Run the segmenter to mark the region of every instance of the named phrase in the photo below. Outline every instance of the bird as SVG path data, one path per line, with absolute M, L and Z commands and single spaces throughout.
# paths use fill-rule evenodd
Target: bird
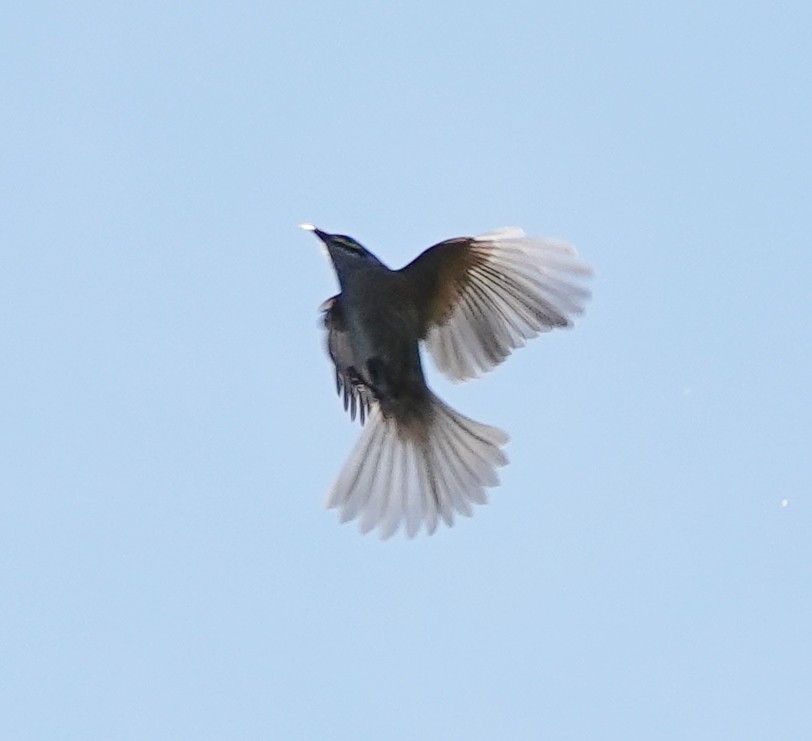
M 592 270 L 569 244 L 558 240 L 528 237 L 523 230 L 512 226 L 471 237 L 455 237 L 435 244 L 401 269 L 393 270 L 352 237 L 325 232 L 311 224 L 299 225 L 320 239 L 334 267 L 340 291 L 321 304 L 327 351 L 334 365 L 336 389 L 353 421 L 358 418 L 364 430 L 328 493 L 326 507 L 339 510 L 341 523 L 356 520 L 362 534 L 375 530 L 385 540 L 402 528 L 410 539 L 422 529 L 433 535 L 440 522 L 452 527 L 456 515 L 471 516 L 475 506 L 488 503 L 487 489 L 499 484 L 497 469 L 508 462 L 503 449 L 509 436 L 498 428 L 474 420 L 452 409 L 428 388 L 419 350 L 423 345 L 440 371 L 457 383 L 475 378 L 497 365 L 529 339 L 552 329 L 570 327 L 591 295 L 584 284 Z

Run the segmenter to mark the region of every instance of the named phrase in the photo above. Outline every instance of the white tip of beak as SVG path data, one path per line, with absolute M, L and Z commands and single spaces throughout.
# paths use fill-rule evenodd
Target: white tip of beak
M 299 225 L 299 227 L 305 230 L 310 231 L 316 231 L 316 227 L 315 226 L 311 224 L 304 223 Z

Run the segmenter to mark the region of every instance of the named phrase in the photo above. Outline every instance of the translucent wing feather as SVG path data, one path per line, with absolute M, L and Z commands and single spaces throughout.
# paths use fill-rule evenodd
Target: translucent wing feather
M 568 327 L 581 312 L 590 292 L 581 284 L 592 272 L 578 257 L 572 246 L 556 240 L 527 238 L 521 229 L 508 228 L 474 237 L 466 237 L 447 240 L 427 250 L 401 271 L 412 286 L 416 303 L 422 310 L 422 336 L 438 368 L 454 380 L 461 381 L 478 376 L 501 362 L 510 352 L 538 334 L 559 327 Z

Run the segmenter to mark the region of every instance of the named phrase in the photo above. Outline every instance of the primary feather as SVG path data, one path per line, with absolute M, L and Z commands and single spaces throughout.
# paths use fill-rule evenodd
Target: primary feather
M 507 228 L 471 238 L 458 238 L 435 245 L 402 270 L 420 292 L 428 288 L 434 300 L 424 318 L 424 343 L 438 368 L 456 382 L 479 376 L 504 360 L 510 352 L 538 334 L 559 327 L 568 327 L 583 308 L 590 294 L 580 283 L 591 271 L 578 257 L 573 247 L 557 240 L 527 238 L 521 229 Z

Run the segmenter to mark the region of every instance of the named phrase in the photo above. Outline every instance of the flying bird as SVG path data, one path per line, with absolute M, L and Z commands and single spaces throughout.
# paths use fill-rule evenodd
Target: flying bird
M 496 469 L 508 462 L 502 448 L 509 439 L 504 431 L 468 418 L 448 406 L 428 388 L 420 358 L 421 342 L 440 370 L 456 382 L 474 378 L 496 366 L 528 339 L 555 328 L 570 327 L 591 294 L 582 284 L 591 272 L 570 245 L 556 240 L 528 238 L 520 228 L 506 228 L 473 237 L 455 237 L 430 247 L 405 267 L 393 271 L 352 237 L 327 233 L 309 224 L 300 225 L 323 241 L 337 276 L 341 292 L 321 304 L 328 351 L 335 366 L 336 388 L 353 421 L 357 416 L 365 429 L 328 494 L 327 507 L 339 509 L 341 522 L 358 519 L 361 532 L 377 529 L 381 538 L 388 538 L 402 526 L 410 538 L 423 527 L 431 535 L 441 521 L 452 526 L 455 514 L 471 516 L 474 505 L 487 503 L 486 489 L 499 484 Z

